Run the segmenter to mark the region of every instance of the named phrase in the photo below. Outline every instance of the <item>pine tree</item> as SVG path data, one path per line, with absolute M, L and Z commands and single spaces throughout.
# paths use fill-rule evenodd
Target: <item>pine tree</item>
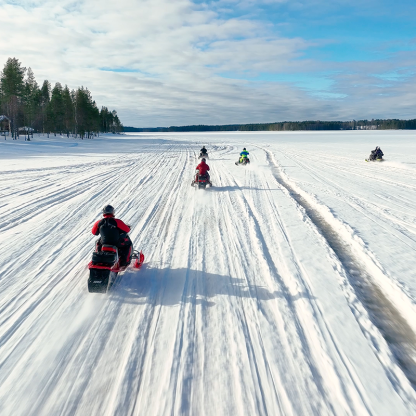
M 48 80 L 45 80 L 42 85 L 39 98 L 40 100 L 40 110 L 42 122 L 42 132 L 45 133 L 45 131 L 49 126 L 50 128 L 47 118 L 47 108 L 50 101 L 50 92 L 51 86 Z
M 66 84 L 64 90 L 63 88 L 62 96 L 64 111 L 64 130 L 66 133 L 69 138 L 69 133 L 74 131 L 74 105 L 71 93 L 67 85 Z
M 91 98 L 89 103 L 88 110 L 88 135 L 90 138 L 93 137 L 93 132 L 99 131 L 100 130 L 99 115 L 99 111 L 95 101 L 91 101 Z
M 118 117 L 116 110 L 113 110 L 112 113 L 113 118 L 112 127 L 112 132 L 114 133 L 118 133 L 122 131 L 122 125 Z
M 38 115 L 39 105 L 39 94 L 40 92 L 39 87 L 35 79 L 34 74 L 30 66 L 27 71 L 25 83 L 24 104 L 24 125 L 33 128 L 36 121 Z
M 47 106 L 47 117 L 49 130 L 54 133 L 58 133 L 62 134 L 65 126 L 64 123 L 65 111 L 63 99 L 63 89 L 61 83 L 57 82 L 52 90 L 51 99 Z
M 83 140 L 85 134 L 88 130 L 88 116 L 90 101 L 90 94 L 88 90 L 83 87 L 77 89 L 75 93 L 75 111 L 76 129 L 76 133 L 78 133 Z
M 11 120 L 12 124 L 12 134 L 15 139 L 18 131 L 18 116 L 22 106 L 25 92 L 25 84 L 24 79 L 26 68 L 21 66 L 21 64 L 17 58 L 9 58 L 6 63 L 3 70 L 0 75 L 0 90 L 2 98 L 1 100 L 5 108 L 7 114 Z
M 101 109 L 100 114 L 100 130 L 105 133 L 109 131 L 109 117 L 110 113 L 108 109 L 108 108 L 103 106 Z

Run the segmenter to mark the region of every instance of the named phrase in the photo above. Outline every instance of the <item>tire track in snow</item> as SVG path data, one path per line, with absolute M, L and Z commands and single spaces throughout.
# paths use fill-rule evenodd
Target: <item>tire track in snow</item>
M 137 414 L 141 408 L 139 404 L 146 395 L 148 378 L 151 373 L 151 368 L 155 337 L 159 330 L 159 322 L 162 310 L 162 304 L 160 300 L 165 290 L 164 284 L 166 272 L 144 267 L 141 278 L 151 281 L 150 288 L 141 294 L 147 299 L 140 313 L 133 313 L 134 319 L 129 325 L 130 333 L 126 332 L 127 339 L 123 343 L 122 364 L 118 370 L 117 377 L 119 383 L 111 393 L 108 400 L 109 406 L 102 405 L 102 411 L 95 409 L 94 414 L 109 414 L 120 413 Z M 159 157 L 161 166 L 156 166 L 151 169 L 150 177 L 154 176 L 149 188 L 145 191 L 142 199 L 123 206 L 124 215 L 131 215 L 129 209 L 134 211 L 134 218 L 140 218 L 139 226 L 134 228 L 134 235 L 139 234 L 139 238 L 132 237 L 138 247 L 137 242 L 146 247 L 146 264 L 148 265 L 163 252 L 166 241 L 162 238 L 156 238 L 169 224 L 168 218 L 171 218 L 176 206 L 176 202 L 180 194 L 178 190 L 178 177 L 181 173 L 180 158 L 178 162 L 173 159 L 166 159 Z M 109 297 L 110 301 L 122 305 L 126 294 L 129 299 L 129 282 L 134 282 L 134 275 L 130 280 L 127 273 Z M 166 165 L 173 165 L 169 162 L 173 160 L 174 166 L 168 166 L 176 173 L 165 178 L 167 169 Z M 147 206 L 154 206 L 153 210 L 140 217 L 140 212 Z M 148 244 L 150 240 L 157 241 L 156 247 Z M 120 316 L 126 316 L 126 312 L 123 307 Z M 120 324 L 122 328 L 125 322 L 121 320 Z M 166 193 L 167 188 L 170 192 Z M 128 196 L 124 195 L 124 199 Z
M 363 390 L 359 375 L 349 359 L 354 357 L 346 357 L 336 333 L 327 319 L 321 302 L 314 300 L 310 285 L 310 278 L 300 263 L 299 255 L 292 245 L 286 225 L 281 216 L 281 209 L 277 202 L 276 198 L 272 198 L 272 191 L 276 191 L 275 179 L 270 173 L 270 169 L 267 169 L 264 179 L 246 193 L 245 201 L 249 205 L 256 222 L 261 242 L 267 249 L 262 248 L 256 255 L 260 258 L 264 252 L 270 265 L 271 273 L 277 281 L 283 283 L 284 292 L 294 310 L 293 318 L 304 335 L 304 344 L 307 348 L 304 355 L 313 357 L 318 361 L 310 360 L 311 366 L 315 368 L 313 381 L 319 386 L 320 392 L 331 415 L 336 414 L 338 409 L 333 407 L 333 402 L 329 393 L 328 379 L 334 378 L 339 379 L 345 377 L 355 386 L 353 391 L 344 388 L 339 392 L 346 401 L 352 414 L 362 414 L 364 405 L 367 412 L 373 414 L 368 397 Z M 322 342 L 325 338 L 325 347 L 326 359 L 322 361 L 313 346 Z M 282 234 L 284 243 L 280 242 L 276 250 L 276 243 L 271 236 Z M 311 332 L 309 328 L 311 322 L 315 322 L 319 330 Z M 295 203 L 301 216 L 304 217 L 304 210 Z M 323 238 L 319 242 L 324 247 L 329 247 Z M 320 407 L 316 414 L 322 415 L 324 407 Z M 286 266 L 292 262 L 292 270 L 286 270 Z M 315 228 L 308 218 L 306 225 Z M 269 200 L 269 204 L 265 203 L 265 197 Z M 358 409 L 354 407 L 353 403 L 357 405 Z M 280 191 L 285 189 L 279 186 Z M 288 218 L 283 213 L 283 217 Z M 294 296 L 294 292 L 299 294 Z
M 29 254 L 42 259 L 42 266 L 34 275 L 40 284 L 25 280 L 25 298 L 15 305 L 9 304 L 11 314 L 19 305 L 33 314 L 15 336 L 13 342 L 20 343 L 20 349 L 13 351 L 15 360 L 8 363 L 14 373 L 1 387 L 0 406 L 7 402 L 9 414 L 28 414 L 29 405 L 39 414 L 104 415 L 226 414 L 297 415 L 324 414 L 332 414 L 329 407 L 317 407 L 323 396 L 304 385 L 314 386 L 316 381 L 308 377 L 307 362 L 314 359 L 291 342 L 296 340 L 294 319 L 283 299 L 271 299 L 275 289 L 268 277 L 267 263 L 258 248 L 264 243 L 273 249 L 264 232 L 250 220 L 254 216 L 259 224 L 267 211 L 248 198 L 241 196 L 246 190 L 233 181 L 233 175 L 222 175 L 223 184 L 231 191 L 195 194 L 188 184 L 187 169 L 196 165 L 183 148 L 172 147 L 171 158 L 159 155 L 143 158 L 129 167 L 120 164 L 103 184 L 94 176 L 91 190 L 66 201 L 55 201 L 40 224 L 26 223 L 37 239 L 47 226 L 64 212 L 80 206 L 73 220 L 83 230 L 69 233 L 61 241 L 56 233 L 45 250 L 41 247 L 48 242 L 40 238 Z M 121 217 L 134 225 L 132 236 L 137 248 L 145 248 L 146 265 L 140 274 L 126 273 L 113 293 L 105 298 L 86 294 L 87 272 L 76 263 L 86 263 L 91 253 L 91 236 L 83 237 L 103 202 L 112 198 L 119 203 Z M 68 329 L 63 326 L 73 317 L 81 318 L 75 310 L 84 304 L 90 308 L 83 313 L 89 316 Z M 215 207 L 204 210 L 196 203 L 200 196 L 211 196 Z M 347 414 L 352 407 L 344 404 L 335 394 L 331 398 L 339 413 Z M 37 307 L 33 304 L 50 287 L 57 286 Z M 244 227 L 234 227 L 236 217 L 249 224 L 249 235 Z M 71 230 L 71 221 L 65 219 L 58 231 Z M 55 276 L 60 264 L 67 260 L 62 276 Z M 57 334 L 66 336 L 51 349 L 50 341 L 56 341 Z M 223 173 L 214 160 L 214 178 Z M 78 252 L 70 258 L 58 252 L 62 246 L 67 253 Z M 246 170 L 248 184 L 254 184 L 252 172 Z M 185 274 L 180 278 L 174 273 L 178 265 Z M 208 298 L 215 298 L 214 308 L 206 306 Z M 210 287 L 208 270 L 215 273 Z M 46 358 L 36 356 L 45 352 L 53 354 Z M 260 260 L 253 265 L 253 251 Z M 53 324 L 40 322 L 46 316 Z M 288 399 L 284 390 L 293 391 Z M 205 235 L 209 242 L 199 243 Z M 168 292 L 178 286 L 175 295 Z M 270 337 L 277 343 L 270 346 Z M 31 351 L 21 352 L 27 346 Z M 21 260 L 24 254 L 17 251 Z M 290 359 L 291 365 L 283 365 Z M 24 224 L 15 227 L 23 229 Z
M 314 344 L 310 333 L 307 337 L 309 323 L 316 320 L 315 314 L 317 306 L 313 301 L 308 285 L 303 280 L 301 271 L 298 266 L 296 257 L 293 248 L 281 219 L 276 215 L 276 211 L 271 208 L 271 212 L 272 216 L 265 216 L 264 207 L 259 211 L 253 201 L 242 193 L 243 203 L 252 218 L 254 231 L 250 234 L 257 236 L 258 246 L 262 248 L 257 250 L 257 258 L 264 258 L 266 265 L 269 269 L 269 273 L 276 281 L 286 303 L 286 307 L 289 311 L 291 318 L 295 323 L 295 329 L 301 345 L 302 354 L 307 357 L 314 357 L 310 345 Z M 266 222 L 272 224 L 277 224 L 291 253 L 291 259 L 296 270 L 297 284 L 302 284 L 303 290 L 298 289 L 299 296 L 304 292 L 305 300 L 311 308 L 309 319 L 303 316 L 305 311 L 301 312 L 295 301 L 298 298 L 292 294 L 289 285 L 295 283 L 286 281 L 290 274 L 286 273 L 280 273 L 278 264 L 276 264 L 270 249 L 273 245 L 269 246 L 262 230 L 269 228 L 263 223 Z M 321 397 L 327 408 L 318 402 L 311 404 L 311 410 L 315 414 L 322 414 L 329 412 L 328 414 L 337 414 L 331 403 L 331 399 L 327 394 L 327 387 L 325 384 L 325 379 L 328 374 L 322 373 L 322 369 L 315 363 L 313 359 L 309 359 L 307 363 L 310 373 L 313 377 L 313 381 L 317 388 Z M 359 386 L 355 385 L 357 395 L 370 414 L 371 412 Z M 345 391 L 343 392 L 348 402 L 352 404 L 355 401 L 352 394 Z M 257 298 L 259 310 L 263 310 L 264 308 Z M 355 383 L 355 376 L 350 373 L 351 381 Z M 270 199 L 270 190 L 264 194 Z M 320 328 L 319 337 L 323 337 L 322 328 Z M 348 364 L 344 367 L 350 372 Z M 300 410 L 295 408 L 295 414 Z M 341 354 L 338 359 L 343 359 Z M 257 189 L 254 185 L 252 189 Z M 265 185 L 262 182 L 260 186 Z M 270 220 L 274 217 L 274 221 Z
M 416 335 L 410 325 L 395 306 L 383 292 L 381 288 L 375 283 L 377 279 L 369 270 L 362 257 L 368 255 L 363 252 L 360 257 L 354 252 L 351 246 L 324 217 L 321 213 L 306 200 L 283 176 L 280 169 L 271 152 L 263 148 L 268 161 L 273 170 L 273 174 L 278 184 L 284 187 L 292 198 L 304 209 L 306 214 L 325 239 L 340 261 L 351 285 L 354 289 L 359 300 L 366 309 L 373 324 L 377 327 L 390 348 L 398 364 L 412 385 L 416 390 Z M 393 378 L 391 383 L 395 384 Z
M 152 269 L 146 267 L 146 273 L 152 282 L 150 291 L 145 294 L 146 298 L 145 313 L 140 316 L 137 321 L 137 326 L 142 328 L 140 332 L 142 341 L 133 337 L 130 350 L 134 351 L 141 350 L 141 355 L 133 354 L 134 358 L 129 355 L 125 366 L 123 378 L 135 373 L 137 377 L 131 377 L 122 385 L 128 385 L 129 396 L 122 395 L 122 400 L 116 408 L 120 411 L 124 411 L 129 408 L 129 414 L 139 414 L 146 406 L 146 394 L 152 374 L 152 365 L 155 342 L 155 337 L 159 330 L 159 323 L 163 310 L 163 299 L 165 295 L 168 270 L 161 270 L 156 267 Z M 180 226 L 180 219 L 172 220 L 176 212 L 181 211 L 178 207 L 182 194 L 179 189 L 184 186 L 182 176 L 188 162 L 187 158 L 182 158 L 174 166 L 167 182 L 163 177 L 166 169 L 162 169 L 161 177 L 162 181 L 155 181 L 156 199 L 147 201 L 144 206 L 154 207 L 139 221 L 144 226 L 135 232 L 139 232 L 139 240 L 146 248 L 146 260 L 147 266 L 159 258 L 170 258 L 172 249 Z M 125 284 L 121 282 L 120 290 L 122 291 Z M 119 295 L 116 291 L 114 295 L 116 299 Z M 162 186 L 158 186 L 161 182 Z M 110 410 L 108 414 L 112 414 Z
M 43 313 L 40 313 L 36 310 L 41 303 L 45 303 L 45 300 L 49 300 L 42 308 L 43 311 L 47 312 L 49 308 L 59 311 L 63 306 L 58 303 L 63 301 L 59 298 L 53 301 L 54 306 L 50 304 L 50 299 L 51 289 L 55 294 L 62 289 L 68 294 L 69 287 L 66 285 L 59 285 L 58 282 L 48 280 L 48 274 L 52 273 L 46 269 L 55 262 L 55 267 L 56 265 L 57 259 L 54 254 L 52 257 L 46 257 L 47 261 L 44 265 L 48 267 L 42 271 L 42 267 L 38 270 L 40 286 L 38 291 L 41 296 L 40 301 L 36 303 L 36 295 L 34 298 L 24 297 L 26 298 L 21 304 L 24 309 L 23 314 L 25 320 L 30 317 L 30 322 L 25 323 L 25 328 L 20 329 L 16 324 L 20 326 L 18 314 L 12 318 L 16 321 L 13 324 L 12 330 L 9 335 L 13 335 L 17 342 L 21 341 L 21 335 L 16 336 L 18 332 L 24 333 L 29 325 L 33 326 L 37 325 L 38 332 L 35 339 L 40 341 L 35 343 L 37 345 L 42 341 L 45 331 L 41 328 L 43 327 L 47 329 L 48 325 L 47 321 L 38 323 L 35 322 L 41 320 Z M 122 204 L 124 200 L 129 199 L 133 191 L 135 191 L 134 186 L 131 186 L 131 181 L 126 181 L 126 178 L 132 175 L 129 173 L 135 173 L 137 177 L 137 164 L 135 165 L 129 164 L 123 166 L 126 168 L 121 172 L 116 168 L 113 175 L 109 174 L 105 181 L 98 176 L 94 175 L 95 179 L 93 182 L 95 186 L 94 188 L 94 195 L 90 199 L 93 204 L 92 205 L 88 204 L 81 210 L 82 212 L 77 213 L 77 217 L 84 217 L 84 220 L 80 223 L 82 230 L 75 236 L 71 236 L 70 238 L 74 237 L 75 241 L 79 237 L 79 233 L 85 234 L 85 229 L 83 226 L 86 221 L 87 229 L 88 229 L 88 215 L 85 215 L 85 210 L 97 209 L 97 213 L 101 205 L 102 207 L 102 198 L 106 199 L 105 195 L 113 194 L 113 198 L 118 194 L 119 202 Z M 8 335 L 5 340 L 8 344 L 9 351 L 16 355 L 14 363 L 14 371 L 18 374 L 19 372 L 16 367 L 16 362 L 18 368 L 23 366 L 23 363 L 28 360 L 28 356 L 22 355 L 18 358 L 19 351 L 14 348 L 10 345 L 10 339 Z M 107 330 L 112 328 L 119 323 L 111 320 L 107 322 L 110 326 L 106 325 L 100 329 L 94 325 L 90 329 L 94 334 L 98 335 L 100 340 L 103 340 L 102 333 L 103 332 L 107 333 Z M 152 167 L 156 168 L 164 162 L 158 155 L 153 155 L 147 163 L 148 167 Z M 85 292 L 86 277 L 85 271 L 86 270 L 82 270 L 82 274 L 85 275 L 85 278 L 80 281 L 75 285 L 71 285 L 71 291 L 75 289 L 78 293 L 80 284 Z M 81 403 L 83 400 L 84 392 L 80 393 L 74 392 L 74 396 L 72 398 L 77 403 Z M 56 213 L 62 210 L 61 208 L 57 210 L 57 204 L 54 204 L 48 212 L 51 219 Z M 33 286 L 36 281 L 31 280 L 25 283 L 25 288 L 29 289 L 31 295 L 33 295 Z M 10 298 L 14 300 L 7 305 L 11 308 L 11 315 L 17 311 L 15 303 L 16 303 L 16 299 Z M 58 382 L 59 377 L 62 378 L 62 374 L 65 374 L 66 371 L 64 367 L 62 370 L 55 373 L 58 377 L 58 379 L 50 373 L 53 379 Z M 61 224 L 61 228 L 65 228 L 69 224 L 75 220 L 74 218 L 70 219 L 66 218 Z M 102 310 L 98 310 L 99 315 L 106 316 L 111 310 L 107 306 Z M 99 348 L 94 348 L 95 354 L 103 349 L 101 347 L 108 344 L 105 340 L 101 345 L 96 343 L 94 345 Z M 86 247 L 81 254 L 81 257 L 90 256 L 90 247 Z M 146 172 L 142 180 L 140 178 L 140 174 L 136 181 L 133 177 L 133 183 L 138 184 L 136 183 L 146 182 Z M 123 302 L 119 303 L 118 310 L 113 310 L 110 315 L 118 315 L 118 311 L 122 311 L 121 307 Z M 90 359 L 89 364 L 94 363 L 94 357 L 87 353 L 86 356 Z M 45 396 L 49 388 L 45 384 L 45 389 L 40 395 L 45 397 Z M 65 267 L 69 272 L 73 266 L 70 262 L 69 264 L 65 264 Z M 68 356 L 72 355 L 75 351 L 67 350 L 64 355 Z M 99 364 L 103 359 L 99 353 L 96 356 Z M 48 224 L 49 218 L 43 218 L 42 223 L 46 225 Z M 68 201 L 60 201 L 61 205 L 68 205 Z M 156 180 L 150 185 L 158 186 L 158 181 Z M 21 286 L 17 292 L 22 296 Z M 158 173 L 161 178 L 163 177 L 162 170 Z M 47 405 L 43 402 L 39 402 L 39 406 Z M 156 163 L 151 161 L 156 157 L 157 159 Z M 17 279 L 16 284 L 22 286 Z M 26 341 L 28 341 L 28 336 L 25 334 Z M 86 197 L 89 194 L 92 192 L 86 192 Z M 4 377 L 6 372 L 1 372 Z M 18 253 L 21 259 L 22 253 Z M 87 257 L 83 262 L 87 263 Z M 69 364 L 64 366 L 70 368 Z M 115 193 L 114 189 L 119 189 Z M 56 244 L 53 240 L 51 244 Z M 143 322 L 148 322 L 145 318 Z M 90 370 L 93 371 L 93 365 Z M 54 386 L 50 385 L 52 389 L 52 391 Z M 74 278 L 78 278 L 76 274 Z M 100 323 L 99 319 L 96 323 Z M 74 409 L 79 406 L 74 407 L 71 408 Z M 84 240 L 88 238 L 91 237 L 83 238 Z M 65 276 L 66 272 L 62 274 Z M 46 292 L 44 288 L 48 289 Z M 6 282 L 7 278 L 3 281 Z M 69 249 L 68 245 L 66 248 Z M 78 399 L 77 394 L 79 394 Z
M 277 410 L 282 414 L 330 414 L 330 401 L 325 395 L 325 389 L 321 384 L 318 388 L 321 400 L 317 400 L 317 391 L 310 392 L 323 379 L 318 370 L 310 360 L 302 361 L 297 363 L 301 369 L 313 378 L 313 382 L 309 386 L 303 382 L 299 392 L 293 391 L 285 391 L 285 376 L 275 371 L 270 371 L 277 363 L 270 364 L 267 350 L 264 344 L 262 326 L 259 321 L 259 316 L 269 316 L 270 312 L 265 303 L 260 300 L 263 296 L 258 292 L 258 288 L 266 287 L 266 293 L 274 293 L 273 289 L 267 287 L 264 277 L 270 275 L 275 279 L 281 293 L 279 311 L 285 323 L 286 329 L 275 327 L 276 335 L 275 342 L 282 343 L 279 348 L 289 361 L 292 354 L 297 354 L 301 357 L 311 357 L 306 337 L 303 330 L 293 298 L 278 272 L 268 251 L 268 247 L 260 226 L 258 217 L 246 196 L 250 188 L 257 189 L 252 180 L 253 175 L 250 170 L 245 169 L 241 171 L 245 173 L 249 186 L 241 186 L 233 179 L 231 174 L 225 175 L 226 183 L 221 184 L 240 192 L 224 192 L 223 203 L 219 207 L 222 211 L 227 223 L 232 223 L 231 218 L 237 214 L 244 226 L 242 230 L 237 230 L 238 234 L 233 236 L 235 231 L 228 228 L 220 234 L 229 235 L 229 241 L 225 242 L 222 250 L 226 253 L 228 258 L 236 257 L 241 259 L 241 270 L 231 271 L 227 274 L 239 276 L 244 282 L 248 292 L 242 292 L 238 298 L 240 300 L 241 320 L 244 330 L 248 355 L 253 379 L 257 380 L 258 385 L 257 414 L 276 414 Z M 314 399 L 307 407 L 305 403 L 297 404 L 296 395 L 309 392 Z M 258 261 L 258 276 L 245 275 L 244 270 L 250 270 L 250 262 L 253 258 Z M 286 348 L 287 344 L 283 340 L 287 340 L 293 350 L 297 344 L 296 353 Z M 252 300 L 253 305 L 242 300 L 247 297 Z M 267 295 L 270 301 L 274 296 Z M 275 391 L 271 390 L 270 386 L 274 386 Z M 288 322 L 295 322 L 294 326 Z M 287 366 L 282 362 L 283 368 Z M 248 237 L 245 231 L 249 231 Z M 256 345 L 257 349 L 252 348 Z
M 382 184 L 395 185 L 393 186 L 399 185 L 402 187 L 407 188 L 412 190 L 416 190 L 416 186 L 403 182 L 392 181 L 391 179 L 381 178 L 375 175 L 371 175 L 369 171 L 364 171 L 356 169 L 356 171 L 349 169 L 345 169 L 340 163 L 336 164 L 333 164 L 334 158 L 328 158 L 328 155 L 323 155 L 318 153 L 312 156 L 308 154 L 308 158 L 315 158 L 314 161 L 318 160 L 318 165 L 326 159 L 325 167 L 331 166 L 335 171 L 339 172 L 343 172 L 349 175 L 353 175 L 359 178 L 365 177 Z M 409 169 L 401 169 L 406 171 L 407 176 L 413 176 L 414 180 L 416 176 L 416 171 L 410 172 L 409 173 Z M 298 154 L 291 152 L 292 156 L 296 155 L 298 159 L 305 155 L 303 154 Z M 396 167 L 389 166 L 391 171 L 401 170 Z M 339 161 L 343 159 L 348 159 L 341 156 L 337 156 Z M 360 165 L 357 164 L 356 166 L 363 166 L 361 161 Z M 321 157 L 317 158 L 318 154 Z M 386 161 L 382 163 L 386 163 Z
M 328 176 L 324 177 L 318 170 L 313 168 L 298 160 L 294 160 L 291 156 L 287 156 L 296 164 L 310 173 L 316 181 L 326 185 L 328 184 L 337 191 L 335 197 L 339 199 L 342 194 L 342 200 L 347 200 L 352 208 L 360 212 L 360 214 L 367 217 L 379 227 L 388 227 L 393 230 L 396 234 L 400 233 L 412 243 L 416 243 L 416 226 L 412 226 L 411 221 L 405 222 L 392 211 L 391 206 L 386 209 L 382 209 L 377 205 L 369 200 L 369 198 L 362 197 L 346 194 L 342 188 L 336 181 L 329 178 Z M 402 196 L 395 203 L 399 212 L 409 216 L 413 212 L 409 209 L 414 202 Z M 412 245 L 401 236 L 397 236 L 405 244 L 410 248 L 414 250 L 414 244 Z M 380 215 L 384 216 L 387 224 L 380 224 Z M 395 199 L 395 195 L 390 195 L 390 200 Z M 392 227 L 391 222 L 395 222 L 395 227 Z M 382 199 L 384 194 L 377 197 Z M 286 155 L 286 151 L 281 153 Z M 374 179 L 373 177 L 368 176 L 369 178 Z M 397 185 L 397 182 L 391 182 L 393 183 Z

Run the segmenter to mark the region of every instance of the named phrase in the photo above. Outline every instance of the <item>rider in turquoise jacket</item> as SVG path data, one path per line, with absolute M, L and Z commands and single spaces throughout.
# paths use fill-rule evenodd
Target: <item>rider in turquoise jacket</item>
M 243 150 L 240 154 L 240 164 L 243 160 L 243 159 L 248 157 L 249 153 L 250 152 L 246 151 L 246 148 L 243 148 Z

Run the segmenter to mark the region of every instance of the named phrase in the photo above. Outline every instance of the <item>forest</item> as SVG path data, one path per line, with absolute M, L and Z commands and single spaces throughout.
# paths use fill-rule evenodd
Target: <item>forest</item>
M 48 80 L 44 80 L 40 87 L 31 68 L 24 68 L 17 58 L 9 58 L 0 74 L 0 114 L 5 116 L 11 121 L 9 130 L 14 140 L 20 134 L 32 132 L 64 135 L 83 138 L 91 138 L 99 132 L 111 132 L 115 133 L 123 131 L 123 127 L 115 110 L 111 111 L 104 106 L 99 110 L 96 103 L 93 99 L 90 91 L 82 86 L 71 90 L 67 85 L 63 86 L 60 82 L 56 82 L 53 88 Z

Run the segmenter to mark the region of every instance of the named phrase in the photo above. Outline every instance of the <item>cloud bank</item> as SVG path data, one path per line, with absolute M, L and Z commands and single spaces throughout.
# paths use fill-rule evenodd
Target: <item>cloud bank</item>
M 24 66 L 31 66 L 38 81 L 49 79 L 52 83 L 59 81 L 73 88 L 83 85 L 88 87 L 99 105 L 104 104 L 117 110 L 124 125 L 147 127 L 194 124 L 221 124 L 316 119 L 324 120 L 386 117 L 415 118 L 414 104 L 416 99 L 415 66 L 415 42 L 411 45 L 405 40 L 406 47 L 393 47 L 391 43 L 379 42 L 377 60 L 332 59 L 325 51 L 339 47 L 338 56 L 342 55 L 343 41 L 325 36 L 309 36 L 296 25 L 291 10 L 306 10 L 303 14 L 298 11 L 299 20 L 306 21 L 310 8 L 303 2 L 265 0 L 259 3 L 248 0 L 243 2 L 225 1 L 195 3 L 188 0 L 122 0 L 112 3 L 95 0 L 70 1 L 26 0 L 0 1 L 0 66 L 9 57 L 17 57 Z M 270 9 L 270 16 L 280 11 L 285 18 L 265 17 Z M 346 3 L 338 0 L 339 8 Z M 319 1 L 314 1 L 316 13 Z

